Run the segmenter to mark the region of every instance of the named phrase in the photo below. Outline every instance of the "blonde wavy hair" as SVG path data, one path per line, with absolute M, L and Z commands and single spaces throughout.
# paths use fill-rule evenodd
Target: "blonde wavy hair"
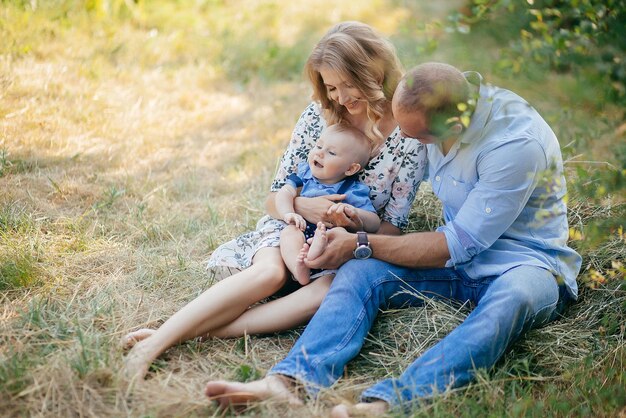
M 305 71 L 313 86 L 313 99 L 321 104 L 327 124 L 330 125 L 343 122 L 347 112 L 346 108 L 331 99 L 320 73 L 320 68 L 328 68 L 340 74 L 362 92 L 367 102 L 367 114 L 368 120 L 364 133 L 374 143 L 379 144 L 385 140 L 378 127 L 378 123 L 389 109 L 394 92 L 403 74 L 403 70 L 393 45 L 370 26 L 359 22 L 349 21 L 340 23 L 331 28 L 313 49 L 305 65 Z

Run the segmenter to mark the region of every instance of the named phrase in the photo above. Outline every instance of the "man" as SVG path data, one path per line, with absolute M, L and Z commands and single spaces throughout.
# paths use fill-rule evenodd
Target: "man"
M 448 64 L 426 63 L 411 70 L 402 80 L 393 98 L 393 113 L 405 137 L 417 139 L 428 146 L 429 174 L 434 193 L 442 200 L 445 224 L 433 232 L 410 233 L 402 236 L 354 235 L 338 227 L 328 232 L 329 246 L 323 255 L 307 263 L 311 268 L 341 266 L 325 300 L 285 360 L 276 365 L 265 379 L 250 383 L 208 382 L 206 395 L 225 405 L 272 397 L 299 404 L 295 389 L 300 388 L 313 395 L 322 387 L 330 386 L 340 377 L 346 364 L 358 354 L 379 310 L 421 304 L 415 294 L 473 302 L 477 306 L 461 325 L 415 360 L 400 377 L 383 380 L 363 392 L 360 403 L 352 407 L 336 406 L 333 416 L 342 417 L 354 413 L 381 414 L 393 407 L 409 407 L 414 402 L 450 388 L 464 385 L 471 381 L 476 370 L 493 366 L 509 346 L 528 330 L 554 320 L 577 295 L 576 277 L 581 265 L 581 257 L 566 245 L 568 232 L 562 159 L 557 139 L 547 124 L 529 104 L 510 91 L 483 84 L 478 73 L 462 73 Z

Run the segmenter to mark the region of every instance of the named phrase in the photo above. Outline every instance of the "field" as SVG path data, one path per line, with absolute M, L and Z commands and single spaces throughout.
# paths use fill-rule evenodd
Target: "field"
M 299 115 L 311 98 L 301 70 L 307 54 L 328 27 L 340 20 L 364 20 L 392 38 L 406 67 L 428 60 L 439 60 L 481 72 L 487 80 L 520 93 L 544 115 L 561 141 L 568 174 L 572 245 L 584 255 L 580 300 L 563 320 L 529 334 L 495 367 L 465 389 L 444 394 L 414 411 L 413 416 L 626 416 L 625 284 L 626 236 L 622 228 L 603 228 L 604 222 L 623 214 L 624 197 L 603 192 L 598 200 L 584 193 L 593 181 L 585 176 L 615 170 L 614 146 L 624 142 L 623 109 L 598 97 L 599 82 L 564 74 L 529 71 L 522 76 L 496 70 L 504 35 L 499 27 L 479 27 L 468 34 L 448 29 L 447 14 L 464 7 L 464 1 L 416 2 L 381 0 L 364 2 L 241 0 L 225 1 L 35 0 L 0 2 L 0 415 L 14 416 L 222 416 L 201 394 L 206 380 L 217 378 L 246 380 L 259 376 L 286 354 L 302 329 L 277 335 L 187 343 L 170 350 L 156 363 L 144 385 L 129 388 L 120 372 L 124 356 L 117 343 L 122 335 L 138 327 L 155 327 L 213 283 L 204 269 L 209 254 L 221 243 L 255 227 L 278 160 Z M 427 307 L 383 313 L 360 356 L 348 368 L 345 378 L 314 402 L 294 411 L 268 401 L 247 412 L 252 416 L 326 416 L 332 404 L 355 400 L 361 390 L 382 377 L 398 373 L 417 355 L 461 321 L 469 307 L 430 302 Z M 439 207 L 425 184 L 413 208 L 411 230 L 430 229 L 439 222 Z

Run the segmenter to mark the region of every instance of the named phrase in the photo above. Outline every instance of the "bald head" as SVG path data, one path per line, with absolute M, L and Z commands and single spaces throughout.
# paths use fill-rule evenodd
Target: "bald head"
M 423 113 L 429 119 L 440 119 L 445 120 L 459 116 L 461 112 L 457 106 L 461 103 L 467 103 L 470 95 L 469 84 L 461 72 L 453 66 L 442 63 L 431 62 L 416 66 L 404 75 L 393 97 L 394 107 L 401 111 L 410 113 L 417 112 Z

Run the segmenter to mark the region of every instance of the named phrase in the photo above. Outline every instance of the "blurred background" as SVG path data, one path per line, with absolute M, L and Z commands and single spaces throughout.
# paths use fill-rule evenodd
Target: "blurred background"
M 0 410 L 17 415 L 168 415 L 207 414 L 207 407 L 199 394 L 208 375 L 245 380 L 259 375 L 288 350 L 298 332 L 277 337 L 185 345 L 156 367 L 157 376 L 130 401 L 116 379 L 122 356 L 117 350 L 117 338 L 134 327 L 157 325 L 210 284 L 203 265 L 215 246 L 251 229 L 263 214 L 263 205 L 278 159 L 288 143 L 293 126 L 310 99 L 310 89 L 301 70 L 315 42 L 336 22 L 356 19 L 372 25 L 392 40 L 406 69 L 432 59 L 447 62 L 463 70 L 477 70 L 491 83 L 515 91 L 535 106 L 556 132 L 562 147 L 568 177 L 571 244 L 584 255 L 581 307 L 567 327 L 511 359 L 502 375 L 487 377 L 487 385 L 475 387 L 476 399 L 461 394 L 438 404 L 442 415 L 459 415 L 457 411 L 508 410 L 507 401 L 530 413 L 540 398 L 547 410 L 584 413 L 589 407 L 609 416 L 624 409 L 624 329 L 626 305 L 623 288 L 625 268 L 626 84 L 626 0 L 470 0 L 420 1 L 382 0 L 343 2 L 327 0 L 290 1 L 254 0 L 1 0 L 0 9 L 0 315 Z M 355 375 L 338 391 L 348 399 L 382 370 L 401 370 L 411 356 L 392 359 L 366 355 Z M 413 209 L 411 229 L 430 229 L 439 222 L 439 207 L 425 185 Z M 432 328 L 419 335 L 401 336 L 393 344 L 420 345 Z M 373 339 L 387 353 L 386 327 Z M 544 352 L 560 352 L 555 363 L 545 363 Z M 323 403 L 307 410 L 310 416 L 324 415 Z M 556 384 L 524 385 L 536 377 Z M 576 375 L 574 386 L 566 386 L 564 375 Z M 405 320 L 392 314 L 382 326 Z M 273 409 L 263 409 L 260 415 L 277 416 Z M 570 341 L 573 322 L 580 325 Z

